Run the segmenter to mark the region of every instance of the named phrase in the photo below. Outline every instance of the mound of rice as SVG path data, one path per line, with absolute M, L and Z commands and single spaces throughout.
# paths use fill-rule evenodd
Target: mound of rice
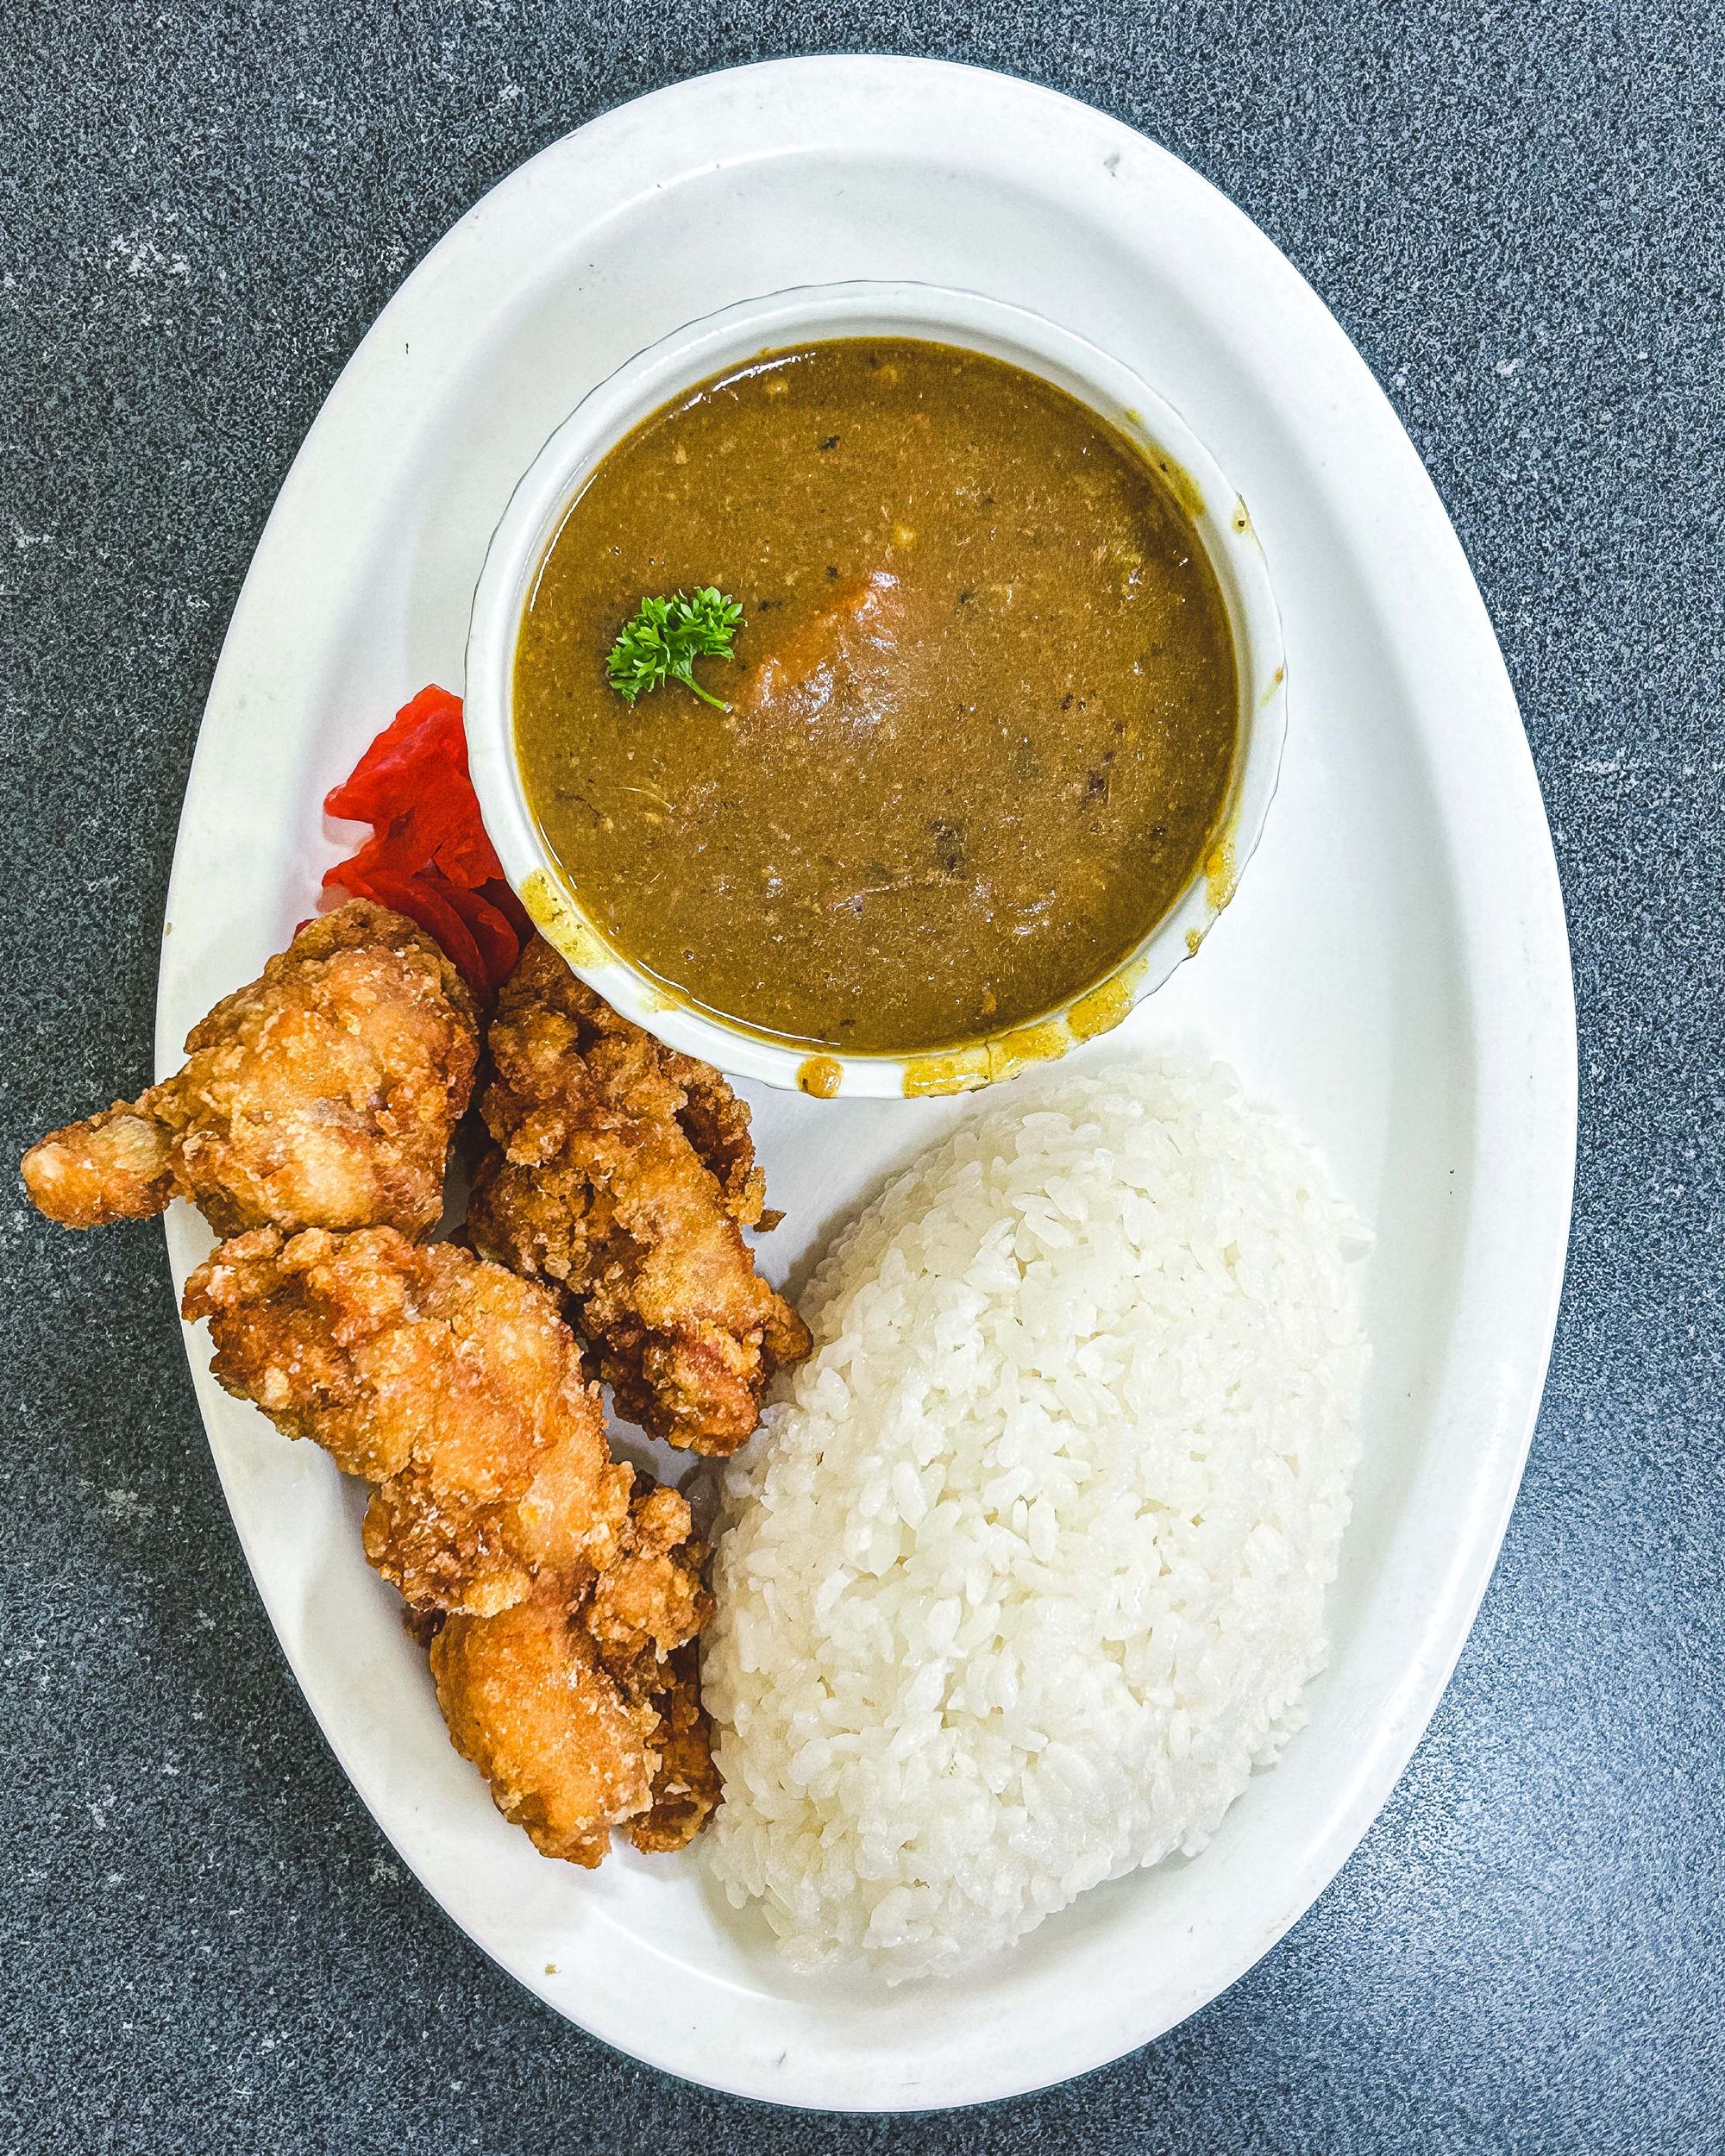
M 1298 1724 L 1302 1690 L 1323 1658 L 1322 1603 L 1345 1523 L 1366 1354 L 1349 1266 L 1364 1243 L 1308 1153 L 1216 1067 L 1168 1062 L 1018 1087 L 900 1177 L 833 1247 L 805 1304 L 817 1348 L 727 1481 L 702 1677 L 725 1787 L 709 1858 L 734 1903 L 756 1898 L 794 1961 L 869 1961 L 893 1979 L 949 1969 L 1019 1936 L 1095 1883 L 1205 1843 L 1249 1779 Z

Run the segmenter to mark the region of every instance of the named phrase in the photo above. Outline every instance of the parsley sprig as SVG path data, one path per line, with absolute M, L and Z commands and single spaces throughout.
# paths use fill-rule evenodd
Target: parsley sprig
M 681 591 L 668 597 L 644 598 L 637 612 L 619 634 L 607 658 L 606 669 L 610 683 L 631 706 L 644 693 L 658 690 L 670 680 L 679 681 L 711 706 L 728 712 L 730 705 L 702 687 L 692 673 L 694 661 L 701 657 L 732 657 L 732 639 L 743 619 L 743 606 L 714 587 L 697 587 L 692 597 Z

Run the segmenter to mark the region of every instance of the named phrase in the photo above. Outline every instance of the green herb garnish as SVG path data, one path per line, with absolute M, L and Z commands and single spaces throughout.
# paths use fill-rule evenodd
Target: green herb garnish
M 704 656 L 732 657 L 732 638 L 743 618 L 743 606 L 713 587 L 698 587 L 692 597 L 680 591 L 670 597 L 644 598 L 637 613 L 621 632 L 605 661 L 609 683 L 632 706 L 643 693 L 657 690 L 670 680 L 678 680 L 711 706 L 727 712 L 731 706 L 703 688 L 693 675 L 693 662 Z

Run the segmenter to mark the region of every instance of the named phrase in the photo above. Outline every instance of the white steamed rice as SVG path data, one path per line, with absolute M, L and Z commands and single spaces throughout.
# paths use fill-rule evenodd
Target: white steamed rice
M 1094 1883 L 1205 1844 L 1250 1777 L 1299 1723 L 1302 1691 L 1324 1656 L 1322 1605 L 1345 1523 L 1366 1356 L 1349 1263 L 1364 1243 L 1309 1154 L 1217 1068 L 1171 1062 L 1015 1087 L 899 1179 L 830 1251 L 805 1304 L 817 1347 L 727 1480 L 703 1679 L 726 1792 L 707 1848 L 733 1903 L 756 1899 L 795 1962 L 868 1961 L 894 1979 L 950 1968 L 1016 1939 Z

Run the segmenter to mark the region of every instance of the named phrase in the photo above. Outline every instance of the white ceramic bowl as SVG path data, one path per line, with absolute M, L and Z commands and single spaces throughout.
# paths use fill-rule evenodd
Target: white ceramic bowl
M 582 978 L 617 1009 L 670 1044 L 737 1075 L 825 1094 L 887 1096 L 963 1091 L 990 1082 L 1109 1029 L 1199 947 L 1255 848 L 1276 787 L 1285 726 L 1285 672 L 1280 624 L 1261 550 L 1243 500 L 1178 414 L 1133 372 L 1082 338 L 1028 310 L 975 293 L 913 282 L 860 281 L 795 288 L 733 305 L 680 329 L 630 359 L 593 389 L 550 437 L 517 486 L 490 544 L 474 600 L 466 661 L 466 718 L 472 772 L 488 830 L 510 880 L 536 923 Z M 1058 385 L 1091 408 L 1159 463 L 1198 527 L 1228 607 L 1239 674 L 1241 747 L 1216 837 L 1179 899 L 1114 972 L 1036 1023 L 969 1046 L 917 1056 L 829 1056 L 723 1023 L 680 1003 L 604 940 L 561 873 L 526 799 L 514 743 L 513 676 L 517 638 L 530 590 L 569 505 L 605 454 L 651 412 L 700 380 L 771 349 L 837 336 L 918 336 L 992 354 Z

